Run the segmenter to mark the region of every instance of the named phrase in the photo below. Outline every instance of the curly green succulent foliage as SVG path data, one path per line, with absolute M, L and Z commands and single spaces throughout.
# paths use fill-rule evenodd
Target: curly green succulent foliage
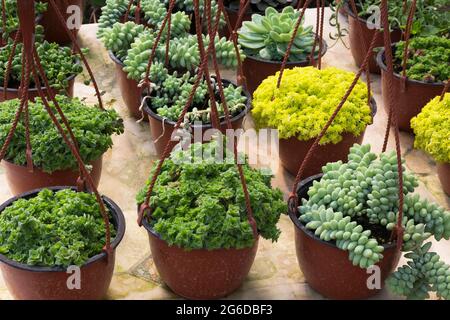
M 150 205 L 153 209 L 150 222 L 155 231 L 168 243 L 188 250 L 195 249 L 246 248 L 254 244 L 253 233 L 248 220 L 244 194 L 232 151 L 228 151 L 224 160 L 220 162 L 215 158 L 227 147 L 219 148 L 220 144 L 215 141 L 203 145 L 199 143 L 193 144 L 185 151 L 176 149 L 164 163 L 161 173 L 158 177 L 151 199 Z M 271 189 L 271 175 L 264 175 L 261 171 L 251 168 L 248 164 L 244 164 L 243 169 L 247 184 L 254 216 L 261 236 L 274 241 L 278 239 L 280 232 L 276 225 L 280 217 L 280 213 L 286 212 L 286 205 L 283 199 L 282 192 L 278 189 Z M 147 187 L 137 195 L 137 202 L 142 204 Z
M 77 98 L 72 99 L 64 96 L 56 96 L 58 103 L 68 120 L 78 144 L 81 156 L 84 162 L 88 164 L 96 160 L 113 145 L 111 135 L 123 133 L 123 122 L 114 110 L 103 110 L 93 106 L 88 106 Z M 77 162 L 49 116 L 40 98 L 36 98 L 36 102 L 29 102 L 29 113 L 30 137 L 32 149 L 32 157 L 34 166 L 48 173 L 60 170 L 77 168 Z M 24 119 L 22 115 L 5 157 L 8 161 L 22 166 L 26 164 L 26 151 Z M 0 103 L 0 142 L 3 146 L 20 103 L 17 98 Z M 61 120 L 54 106 L 50 104 L 59 121 Z
M 313 67 L 296 68 L 288 69 L 284 72 L 280 88 L 277 87 L 279 72 L 265 79 L 253 94 L 253 107 L 252 112 L 257 128 L 273 128 L 278 130 L 280 139 L 296 137 L 300 140 L 306 141 L 317 137 L 341 101 L 354 78 L 353 73 L 330 67 L 320 70 Z M 362 81 L 358 81 L 355 87 L 325 135 L 321 140 L 320 144 L 331 143 L 335 144 L 341 141 L 343 134 L 348 133 L 359 136 L 372 121 L 371 110 L 367 102 L 367 87 Z
M 127 56 L 127 53 L 130 48 L 136 37 L 143 33 L 144 29 L 144 25 L 138 25 L 133 22 L 120 23 L 116 22 L 112 27 L 105 30 L 102 37 L 102 40 L 106 48 L 111 51 L 119 60 L 123 62 Z
M 76 61 L 80 58 L 78 54 L 73 54 L 69 47 L 62 47 L 55 43 L 51 43 L 44 41 L 36 43 L 37 52 L 47 78 L 51 87 L 62 93 L 68 88 L 69 82 L 68 78 L 74 75 L 80 74 L 84 68 Z M 11 71 L 9 75 L 9 86 L 15 88 L 19 86 L 21 78 L 22 70 L 21 52 L 23 48 L 23 44 L 19 43 L 16 48 L 15 54 L 12 61 L 11 67 Z M 3 84 L 9 57 L 11 53 L 14 41 L 10 40 L 7 45 L 0 50 L 0 83 Z M 33 79 L 31 79 L 31 86 L 35 85 Z M 82 50 L 87 54 L 87 49 Z
M 409 260 L 407 264 L 401 267 L 386 280 L 387 287 L 394 293 L 400 295 L 405 296 L 409 299 L 418 300 L 429 298 L 429 292 L 435 292 L 438 298 L 450 300 L 450 265 L 446 264 L 441 259 L 435 252 L 429 252 L 431 245 L 430 241 L 421 247 L 405 255 Z
M 450 78 L 450 39 L 435 36 L 412 38 L 408 47 L 406 70 L 407 77 L 411 79 L 432 83 L 445 81 Z M 395 45 L 394 58 L 394 62 L 396 65 L 396 71 L 400 73 L 404 70 L 402 67 L 405 42 L 401 41 Z
M 296 6 L 298 1 L 296 0 L 251 0 L 250 3 L 250 7 L 252 10 L 252 12 L 263 12 L 269 7 L 276 8 L 274 9 L 280 10 L 287 6 L 291 6 L 294 7 Z M 234 10 L 238 10 L 240 5 L 240 1 L 238 0 L 225 0 L 224 3 L 230 8 Z
M 299 208 L 300 218 L 307 228 L 315 230 L 315 234 L 326 241 L 334 240 L 339 248 L 349 251 L 349 257 L 353 264 L 366 268 L 378 262 L 382 257 L 383 247 L 379 247 L 377 240 L 371 237 L 371 231 L 362 229 L 355 220 L 359 217 L 364 217 L 373 225 L 385 226 L 387 230 L 392 230 L 397 222 L 398 214 L 398 181 L 397 158 L 394 152 L 382 154 L 378 157 L 370 151 L 370 145 L 354 145 L 350 150 L 347 164 L 340 162 L 330 163 L 323 167 L 323 176 L 320 181 L 315 181 L 308 191 L 309 200 L 303 199 L 302 204 Z M 432 235 L 438 240 L 450 238 L 450 213 L 442 208 L 425 200 L 421 200 L 418 195 L 411 195 L 417 185 L 417 180 L 412 174 L 406 173 L 403 166 L 403 174 L 404 182 L 403 193 L 405 197 L 403 208 L 404 217 L 402 223 L 404 227 L 403 244 L 403 251 L 413 250 L 421 246 L 423 242 Z
M 284 8 L 281 13 L 269 6 L 265 11 L 265 15 L 253 14 L 251 21 L 245 21 L 239 32 L 239 43 L 243 48 L 247 55 L 273 61 L 282 61 L 294 32 L 294 27 L 301 12 L 289 6 Z M 308 59 L 313 50 L 315 37 L 312 31 L 312 26 L 304 27 L 300 25 L 292 46 L 290 52 L 289 61 L 304 61 Z M 314 54 L 318 56 L 319 45 L 316 45 Z
M 411 126 L 414 131 L 415 136 L 414 147 L 423 150 L 433 157 L 436 161 L 444 163 L 450 163 L 450 93 L 446 93 L 442 101 L 440 101 L 440 97 L 436 97 L 427 104 L 418 115 L 411 120 Z
M 5 40 L 13 32 L 19 30 L 19 21 L 17 9 L 17 0 L 5 0 L 5 11 L 6 23 L 5 30 L 3 30 L 3 20 L 0 24 L 0 32 Z M 47 9 L 47 3 L 35 2 L 35 13 L 37 16 L 43 14 Z
M 44 188 L 36 197 L 28 199 L 18 199 L 0 213 L 0 253 L 17 262 L 29 265 L 53 267 L 66 267 L 70 265 L 82 265 L 90 258 L 102 252 L 105 242 L 105 225 L 95 196 L 87 193 L 77 192 L 67 189 L 56 192 Z M 111 223 L 111 236 L 115 238 L 116 230 Z
M 127 9 L 129 1 L 127 0 L 106 0 L 106 4 L 101 9 L 102 13 L 98 21 L 98 29 L 97 36 L 100 40 L 102 38 L 105 31 L 113 26 L 116 22 L 120 22 Z

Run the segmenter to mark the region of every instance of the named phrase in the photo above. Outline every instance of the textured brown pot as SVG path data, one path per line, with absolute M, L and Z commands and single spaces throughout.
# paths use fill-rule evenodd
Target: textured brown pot
M 255 258 L 258 246 L 258 240 L 255 242 L 253 247 L 241 249 L 194 250 L 187 251 L 176 246 L 170 246 L 156 234 L 147 221 L 144 218 L 144 226 L 148 232 L 152 256 L 156 267 L 162 279 L 173 292 L 182 297 L 190 299 L 218 299 L 226 296 L 232 293 L 240 287 L 248 274 Z
M 361 144 L 363 140 L 365 131 L 363 131 L 358 137 L 350 133 L 346 133 L 342 135 L 342 140 L 336 144 L 330 143 L 322 145 L 319 145 L 309 162 L 304 172 L 305 177 L 311 176 L 322 172 L 322 166 L 329 162 L 335 162 L 341 160 L 346 162 L 350 147 L 351 148 L 355 143 Z M 296 175 L 307 153 L 316 139 L 311 139 L 307 141 L 302 141 L 294 137 L 287 139 L 279 139 L 279 153 L 280 161 L 284 168 L 291 174 Z M 375 100 L 373 98 L 371 102 L 372 117 L 375 117 L 377 109 Z
M 438 163 L 437 166 L 437 170 L 439 179 L 442 185 L 443 189 L 446 194 L 450 196 L 450 164 L 448 163 Z
M 397 109 L 398 113 L 398 121 L 399 129 L 408 132 L 413 133 L 410 123 L 411 119 L 419 114 L 424 106 L 433 98 L 440 95 L 444 88 L 444 84 L 442 82 L 438 83 L 427 83 L 420 81 L 410 79 L 406 79 L 404 88 L 402 84 L 402 75 L 394 73 L 392 86 L 394 94 L 394 105 Z M 384 48 L 377 54 L 377 63 L 381 70 L 382 96 L 385 109 L 387 113 L 389 112 L 388 107 L 388 97 L 387 68 L 385 64 L 384 53 Z
M 115 259 L 115 250 L 123 238 L 125 231 L 125 220 L 121 209 L 110 199 L 104 196 L 103 199 L 112 216 L 113 224 L 116 226 L 117 232 L 116 238 L 112 240 L 111 244 L 113 251 L 112 255 L 107 258 L 106 254 L 103 252 L 89 259 L 81 268 L 81 290 L 69 290 L 67 287 L 67 282 L 69 278 L 73 273 L 68 274 L 64 268 L 54 267 L 41 267 L 25 265 L 11 260 L 0 254 L 0 268 L 7 288 L 15 299 L 28 300 L 98 300 L 105 297 L 113 275 Z M 35 190 L 11 199 L 4 203 L 0 208 L 0 215 L 6 207 L 10 205 L 19 198 L 24 198 L 26 199 L 34 197 L 41 190 Z M 65 187 L 49 188 L 56 191 Z
M 347 2 L 343 7 L 347 13 L 349 26 L 348 25 L 349 39 L 350 49 L 356 65 L 359 67 L 361 66 L 366 54 L 366 50 L 364 48 L 364 44 L 361 40 L 361 32 L 362 30 L 362 35 L 368 49 L 375 32 L 379 32 L 380 34 L 374 47 L 383 47 L 383 37 L 382 32 L 367 28 L 367 21 L 361 18 L 360 17 L 356 18 L 349 6 Z M 380 69 L 377 65 L 375 58 L 375 54 L 372 55 L 369 61 L 369 71 L 372 73 L 380 73 Z M 391 32 L 391 42 L 398 42 L 401 38 L 401 30 L 395 30 Z M 361 31 L 358 25 L 361 25 Z
M 117 82 L 118 82 L 123 101 L 128 109 L 131 116 L 137 119 L 142 118 L 142 113 L 139 109 L 141 103 L 142 95 L 142 89 L 138 87 L 138 84 L 136 80 L 130 79 L 127 77 L 127 73 L 123 69 L 125 64 L 119 60 L 110 50 L 109 55 L 115 65 L 115 73 Z M 147 120 L 147 117 L 144 119 Z
M 334 299 L 364 299 L 376 295 L 380 290 L 374 289 L 369 289 L 367 285 L 367 280 L 373 273 L 368 273 L 366 269 L 363 269 L 353 265 L 349 259 L 348 252 L 340 249 L 334 244 L 330 242 L 323 241 L 301 223 L 295 213 L 290 213 L 289 215 L 295 226 L 295 234 L 296 252 L 299 264 L 307 282 L 316 291 L 327 298 Z M 383 259 L 376 265 L 380 267 L 382 286 L 387 277 L 395 270 L 401 255 L 396 248 L 396 243 L 384 245 Z M 304 180 L 299 186 L 298 193 L 300 199 L 307 198 L 307 192 L 314 180 L 320 180 L 321 175 L 316 175 Z
M 43 25 L 45 32 L 44 30 L 45 39 L 51 42 L 55 42 L 62 45 L 66 44 L 70 44 L 72 42 L 64 27 L 61 23 L 59 19 L 55 10 L 47 0 L 42 0 L 39 2 L 47 2 L 48 7 L 47 11 L 43 13 L 43 17 L 41 23 Z M 67 11 L 67 7 L 72 5 L 76 5 L 80 7 L 82 16 L 83 14 L 83 0 L 55 0 L 60 12 L 64 15 L 66 22 L 70 15 L 66 13 Z M 79 30 L 73 30 L 76 36 Z
M 154 142 L 158 157 L 162 155 L 169 140 L 170 141 L 176 122 L 169 120 L 163 120 L 163 118 L 152 110 L 148 104 L 149 98 L 144 105 L 143 110 L 148 117 L 152 139 Z M 244 92 L 247 98 L 246 108 L 242 112 L 231 119 L 232 128 L 236 130 L 242 128 L 244 119 L 249 112 L 251 107 L 250 96 L 245 90 Z M 212 129 L 212 124 L 206 125 L 191 125 L 191 128 L 195 131 L 201 128 L 202 132 L 202 136 L 208 129 Z M 221 132 L 226 133 L 227 125 L 225 120 L 220 123 Z M 225 85 L 232 82 L 226 80 L 222 80 Z M 203 141 L 207 143 L 207 140 Z
M 79 176 L 78 170 L 64 170 L 56 171 L 50 174 L 42 171 L 36 167 L 33 172 L 29 172 L 26 166 L 20 166 L 7 161 L 3 159 L 2 164 L 5 171 L 6 179 L 10 189 L 13 195 L 18 195 L 28 191 L 46 187 L 61 186 L 76 186 L 77 180 Z M 102 157 L 92 163 L 92 167 L 91 176 L 96 187 L 98 187 L 100 180 L 102 169 Z
M 282 61 L 271 61 L 258 58 L 256 57 L 248 56 L 244 59 L 242 67 L 244 75 L 246 79 L 247 85 L 247 89 L 251 95 L 262 82 L 265 79 L 269 76 L 273 75 L 281 69 Z M 303 67 L 312 65 L 317 66 L 317 56 L 313 65 L 311 61 L 307 60 L 296 62 L 286 62 L 286 68 Z M 323 56 L 327 50 L 327 44 L 323 39 L 322 51 L 321 55 Z
M 77 75 L 73 75 L 68 78 L 68 86 L 66 95 L 70 97 L 73 97 L 74 93 L 74 89 L 75 79 Z M 19 98 L 19 92 L 18 88 L 7 88 L 7 91 L 6 100 L 10 100 L 14 99 Z M 39 97 L 38 90 L 35 88 L 31 87 L 28 91 L 29 100 L 34 101 L 36 97 Z M 1 85 L 0 88 L 0 102 L 1 102 L 5 101 L 4 96 L 4 89 Z M 42 89 L 44 93 L 48 96 L 48 91 L 44 86 Z

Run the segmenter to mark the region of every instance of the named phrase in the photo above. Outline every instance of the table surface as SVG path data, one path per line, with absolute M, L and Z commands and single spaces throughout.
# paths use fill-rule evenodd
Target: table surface
M 144 184 L 157 157 L 149 132 L 148 123 L 138 123 L 130 117 L 121 97 L 114 71 L 114 66 L 102 44 L 96 38 L 97 25 L 83 25 L 79 35 L 80 45 L 90 48 L 89 61 L 101 89 L 106 92 L 103 98 L 107 107 L 116 109 L 124 119 L 126 133 L 113 138 L 115 146 L 104 155 L 104 166 L 99 190 L 120 205 L 126 217 L 127 229 L 124 239 L 117 250 L 115 273 L 108 294 L 107 299 L 173 299 L 177 298 L 162 282 L 155 268 L 149 248 L 147 232 L 136 225 L 136 213 L 135 194 Z M 282 233 L 277 243 L 264 240 L 260 241 L 259 250 L 254 264 L 243 286 L 227 298 L 234 299 L 319 299 L 323 297 L 308 286 L 298 265 L 295 251 L 293 226 L 288 217 L 283 215 L 279 223 Z M 413 149 L 413 135 L 401 133 L 401 146 L 407 169 L 415 173 L 421 182 L 417 192 L 423 197 L 436 201 L 445 208 L 450 208 L 450 198 L 443 193 L 437 177 L 435 162 L 422 152 Z M 363 143 L 370 143 L 375 152 L 381 151 L 387 118 L 382 102 L 379 76 L 371 75 L 373 93 L 378 105 L 378 111 L 373 124 L 368 126 Z M 324 32 L 329 48 L 323 60 L 324 66 L 333 66 L 355 72 L 357 71 L 349 50 L 340 42 L 335 43 L 328 37 L 335 30 L 326 23 Z M 278 167 L 272 184 L 280 188 L 286 196 L 292 187 L 293 177 L 281 167 Z M 88 102 L 96 102 L 93 88 L 83 84 L 84 76 L 78 76 L 75 87 L 75 96 L 85 97 Z M 433 242 L 433 249 L 440 254 L 445 261 L 450 262 L 450 242 L 441 241 L 440 243 Z M 11 195 L 5 181 L 4 172 L 0 166 L 0 202 L 7 200 Z M 11 299 L 10 295 L 0 274 L 0 299 Z M 306 14 L 306 25 L 313 25 L 315 20 L 315 11 L 309 8 Z M 374 299 L 398 299 L 384 290 Z M 224 78 L 235 79 L 235 72 L 223 69 Z M 325 22 L 332 12 L 327 8 Z M 246 127 L 252 126 L 251 121 L 246 121 Z M 393 149 L 392 141 L 388 148 Z

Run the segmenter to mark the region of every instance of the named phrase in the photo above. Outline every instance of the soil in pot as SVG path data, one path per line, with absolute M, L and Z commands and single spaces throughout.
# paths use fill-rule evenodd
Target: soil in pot
M 371 297 L 378 293 L 381 289 L 369 289 L 367 282 L 369 278 L 373 273 L 352 264 L 348 256 L 348 252 L 340 249 L 333 242 L 326 242 L 317 237 L 300 222 L 297 215 L 291 212 L 289 215 L 295 226 L 295 235 L 296 251 L 299 264 L 307 282 L 312 288 L 324 296 L 331 299 L 363 299 Z M 377 265 L 380 269 L 381 273 L 381 284 L 384 284 L 385 279 L 393 272 L 397 265 L 401 255 L 401 253 L 397 251 L 395 243 L 389 243 L 390 232 L 376 228 L 370 228 L 378 241 L 383 241 L 384 251 L 383 253 L 384 257 Z M 322 175 L 316 175 L 304 180 L 299 186 L 298 193 L 299 199 L 308 197 L 307 192 L 314 180 L 320 180 Z M 368 223 L 363 221 L 357 221 L 360 223 Z
M 330 143 L 322 145 L 319 145 L 309 162 L 304 172 L 304 176 L 308 177 L 322 172 L 322 166 L 329 162 L 335 162 L 341 160 L 346 162 L 350 148 L 356 143 L 361 144 L 364 138 L 365 130 L 358 137 L 350 133 L 346 133 L 342 135 L 342 140 L 336 144 Z M 279 153 L 280 161 L 284 168 L 293 175 L 297 175 L 299 169 L 307 153 L 313 144 L 315 139 L 304 141 L 299 140 L 295 137 L 291 137 L 291 138 L 279 140 Z M 375 99 L 371 100 L 372 117 L 375 117 L 377 109 Z
M 55 10 L 47 0 L 41 0 L 41 2 L 48 2 L 48 10 L 44 12 L 41 24 L 44 28 L 45 39 L 51 42 L 55 42 L 62 45 L 66 45 L 72 43 L 70 36 L 66 32 L 65 28 L 61 23 L 59 19 Z M 80 13 L 80 23 L 82 23 L 84 2 L 83 0 L 56 0 L 55 2 L 66 21 L 70 23 L 72 21 L 73 25 L 77 23 L 77 19 L 74 18 L 76 14 Z M 67 8 L 70 6 L 77 6 L 80 10 L 78 13 L 77 11 L 67 14 Z M 76 37 L 79 29 L 73 29 L 72 31 Z
M 217 299 L 228 296 L 240 287 L 248 274 L 255 258 L 258 246 L 258 241 L 255 241 L 253 247 L 241 249 L 193 250 L 188 251 L 176 246 L 170 246 L 156 234 L 147 221 L 144 218 L 144 226 L 148 232 L 152 256 L 158 271 L 162 279 L 172 291 L 178 295 L 185 298 L 198 300 Z
M 28 191 L 40 188 L 58 186 L 76 186 L 79 175 L 78 170 L 62 170 L 56 171 L 50 174 L 42 171 L 36 167 L 33 172 L 29 172 L 26 166 L 20 166 L 7 161 L 3 159 L 2 164 L 5 171 L 6 179 L 9 187 L 13 195 L 18 195 Z M 100 181 L 102 169 L 102 157 L 92 163 L 92 167 L 91 176 L 96 187 L 98 187 Z
M 398 121 L 399 129 L 411 133 L 413 132 L 410 123 L 412 118 L 418 115 L 424 106 L 433 98 L 440 95 L 444 88 L 444 84 L 442 82 L 432 83 L 428 83 L 421 81 L 414 80 L 406 78 L 404 85 L 404 87 L 402 77 L 399 73 L 394 73 L 392 88 L 394 95 L 394 105 L 397 109 L 398 115 Z M 389 112 L 388 107 L 388 94 L 387 67 L 385 63 L 384 50 L 383 48 L 377 55 L 377 63 L 381 70 L 381 79 L 383 103 L 387 113 Z
M 18 88 L 18 84 L 12 84 L 11 86 L 7 88 L 6 99 L 7 100 L 11 100 L 13 99 L 20 98 L 20 96 Z M 75 79 L 77 75 L 72 75 L 67 79 L 68 81 L 68 86 L 66 91 L 61 93 L 63 93 L 69 97 L 73 97 L 74 93 L 74 89 Z M 36 97 L 40 97 L 39 96 L 38 90 L 34 87 L 30 87 L 28 91 L 29 100 L 34 101 Z M 1 86 L 0 87 L 0 102 L 1 102 L 5 101 L 4 97 L 4 93 L 5 89 Z M 44 93 L 48 96 L 48 92 L 47 88 L 43 87 L 42 89 Z
M 375 32 L 379 32 L 378 38 L 375 44 L 375 47 L 383 47 L 383 37 L 382 32 L 367 28 L 367 21 L 354 15 L 348 3 L 346 2 L 343 7 L 348 17 L 348 23 L 349 41 L 350 49 L 356 65 L 360 67 L 366 55 L 365 42 L 368 48 Z M 369 71 L 372 73 L 380 73 L 380 69 L 375 60 L 375 54 L 374 52 L 369 60 Z M 398 42 L 401 38 L 401 30 L 395 30 L 391 32 L 391 42 Z M 364 42 L 360 40 L 362 36 Z
M 116 238 L 111 240 L 112 253 L 107 257 L 106 253 L 102 252 L 89 259 L 85 264 L 80 267 L 81 283 L 81 290 L 69 290 L 67 284 L 69 279 L 74 273 L 67 273 L 65 268 L 31 266 L 13 261 L 0 254 L 0 268 L 6 285 L 14 298 L 24 300 L 97 300 L 105 298 L 108 289 L 113 275 L 115 260 L 115 250 L 123 238 L 125 231 L 125 220 L 121 209 L 110 199 L 104 196 L 103 200 L 110 212 L 112 217 L 112 221 L 117 231 Z M 0 207 L 0 214 L 7 207 L 19 198 L 29 199 L 36 196 L 40 190 L 35 190 L 10 199 Z M 54 191 L 64 189 L 63 187 L 49 188 Z
M 282 61 L 270 61 L 248 55 L 243 61 L 243 64 L 242 64 L 244 76 L 246 77 L 247 89 L 251 95 L 262 82 L 265 79 L 269 76 L 273 75 L 281 69 Z M 317 56 L 313 64 L 309 59 L 307 60 L 295 62 L 286 62 L 286 68 L 303 67 L 312 65 L 315 66 L 317 65 Z M 327 43 L 323 40 L 322 50 L 321 57 L 325 54 L 327 50 Z
M 135 80 L 127 78 L 127 73 L 123 69 L 125 64 L 117 58 L 110 50 L 109 55 L 115 65 L 115 72 L 116 78 L 118 82 L 122 98 L 125 104 L 129 111 L 130 115 L 136 119 L 142 119 L 143 113 L 139 109 L 141 103 L 142 95 L 142 89 L 138 87 L 138 82 Z M 149 120 L 145 115 L 144 120 Z
M 437 170 L 439 179 L 441 183 L 443 189 L 445 193 L 449 196 L 450 196 L 450 164 L 448 163 L 438 163 L 437 166 Z
M 144 114 L 148 117 L 152 139 L 154 142 L 158 157 L 162 155 L 167 144 L 171 139 L 176 122 L 171 120 L 164 119 L 156 113 L 148 103 L 152 99 L 147 99 L 143 107 Z M 243 126 L 244 119 L 249 112 L 251 107 L 250 96 L 248 92 L 244 91 L 244 92 L 247 97 L 247 102 L 244 110 L 230 119 L 232 126 L 234 130 L 242 128 Z M 202 125 L 191 125 L 193 132 L 200 129 L 202 133 L 202 142 L 209 142 L 209 140 L 203 139 L 205 132 L 209 129 L 213 128 L 211 124 L 206 124 Z M 220 124 L 220 129 L 225 135 L 227 128 L 227 124 L 224 119 Z M 222 80 L 225 86 L 227 85 L 231 85 L 232 83 L 226 80 Z

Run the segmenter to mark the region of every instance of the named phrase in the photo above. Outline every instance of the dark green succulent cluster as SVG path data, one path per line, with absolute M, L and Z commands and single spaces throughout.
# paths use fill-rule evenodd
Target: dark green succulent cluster
M 82 159 L 87 165 L 97 159 L 113 145 L 111 135 L 123 133 L 123 123 L 115 110 L 102 110 L 97 107 L 87 105 L 83 102 L 76 98 L 72 99 L 64 96 L 57 96 L 57 101 L 67 118 L 77 141 Z M 64 142 L 62 137 L 57 130 L 39 97 L 35 102 L 29 102 L 30 136 L 32 151 L 32 157 L 34 166 L 50 173 L 57 170 L 76 169 L 77 163 L 69 148 Z M 5 159 L 18 165 L 26 165 L 26 157 L 25 128 L 22 116 L 7 152 Z M 4 144 L 20 102 L 17 98 L 0 103 L 0 145 Z M 57 113 L 52 103 L 53 113 Z
M 234 158 L 230 150 L 224 157 L 223 161 L 217 161 L 216 156 L 220 152 L 225 152 L 226 147 L 220 148 L 220 144 L 215 141 L 203 145 L 199 143 L 193 144 L 185 151 L 177 150 L 164 162 L 161 173 L 158 177 L 152 196 L 150 205 L 154 209 L 151 215 L 150 224 L 162 239 L 173 245 L 186 249 L 202 249 L 241 248 L 251 247 L 254 242 L 252 230 L 248 221 L 244 194 Z M 261 236 L 274 241 L 278 239 L 280 232 L 276 225 L 282 213 L 286 212 L 286 207 L 281 190 L 271 188 L 271 177 L 245 164 L 243 168 L 247 184 L 254 216 Z M 137 195 L 137 202 L 142 204 L 147 187 Z
M 73 53 L 69 47 L 62 47 L 55 43 L 50 43 L 46 41 L 36 41 L 36 47 L 38 55 L 50 85 L 55 89 L 63 93 L 67 90 L 69 83 L 69 78 L 79 74 L 84 70 L 79 61 L 79 55 Z M 24 44 L 19 43 L 16 48 L 15 54 L 12 61 L 11 70 L 9 77 L 9 87 L 17 88 L 20 84 L 22 69 L 21 52 Z M 9 57 L 11 53 L 13 45 L 12 39 L 0 51 L 0 82 L 3 87 L 3 84 Z M 31 87 L 34 83 L 33 78 L 31 80 Z M 83 53 L 87 53 L 87 49 L 83 49 Z
M 438 254 L 428 251 L 431 247 L 431 242 L 429 242 L 404 256 L 409 260 L 407 264 L 401 267 L 389 277 L 386 281 L 387 286 L 396 294 L 405 296 L 409 299 L 417 300 L 429 298 L 429 292 L 436 292 L 437 297 L 443 299 L 450 300 L 450 266 L 441 260 Z
M 92 194 L 77 192 L 67 189 L 55 192 L 44 188 L 38 195 L 29 199 L 18 199 L 0 213 L 0 253 L 17 262 L 29 265 L 52 267 L 67 267 L 71 265 L 81 266 L 90 258 L 102 252 L 105 242 L 105 226 L 96 197 Z M 114 238 L 116 233 L 115 227 L 111 223 L 111 237 Z
M 431 36 L 429 37 L 420 37 L 411 39 L 408 47 L 406 71 L 407 77 L 414 80 L 422 81 L 432 83 L 445 81 L 450 78 L 450 39 L 436 36 Z M 400 41 L 395 45 L 394 56 L 394 61 L 397 73 L 402 73 L 403 58 L 405 43 L 404 41 Z
M 6 26 L 4 31 L 3 28 L 3 23 L 0 23 L 0 32 L 4 39 L 8 38 L 12 32 L 19 30 L 19 22 L 17 10 L 17 0 L 5 0 L 5 6 Z M 37 16 L 41 15 L 43 13 L 47 10 L 47 3 L 35 1 L 35 12 Z
M 330 163 L 323 167 L 323 176 L 320 181 L 315 181 L 308 191 L 309 200 L 303 199 L 300 208 L 300 220 L 320 238 L 327 241 L 335 240 L 338 247 L 349 252 L 349 257 L 353 264 L 366 268 L 378 262 L 382 257 L 383 248 L 372 235 L 370 228 L 365 230 L 362 225 L 358 225 L 357 221 L 363 218 L 368 221 L 369 225 L 380 225 L 391 231 L 397 222 L 398 212 L 398 183 L 397 158 L 394 152 L 381 154 L 379 158 L 374 154 L 370 152 L 370 145 L 354 145 L 350 151 L 348 163 L 337 162 Z M 403 237 L 403 251 L 410 251 L 420 247 L 424 241 L 432 235 L 438 240 L 450 238 L 450 212 L 444 210 L 436 205 L 420 199 L 417 195 L 410 195 L 418 183 L 413 175 L 405 172 L 403 192 L 405 196 L 403 211 L 404 215 L 403 224 L 405 231 Z

